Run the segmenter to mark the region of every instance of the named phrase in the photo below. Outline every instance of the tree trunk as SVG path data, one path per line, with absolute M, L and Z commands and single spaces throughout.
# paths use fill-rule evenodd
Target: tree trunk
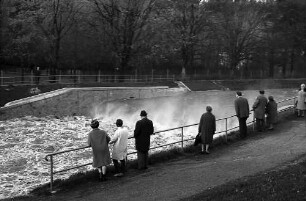
M 270 49 L 269 56 L 269 60 L 268 58 L 269 62 L 269 77 L 272 78 L 274 77 L 274 53 L 273 49 Z
M 286 50 L 284 57 L 283 55 L 282 69 L 282 77 L 285 78 L 286 77 L 286 73 L 287 59 L 287 52 Z
M 290 73 L 291 77 L 293 77 L 294 65 L 294 60 L 295 54 L 294 53 L 294 49 L 291 50 L 290 59 Z

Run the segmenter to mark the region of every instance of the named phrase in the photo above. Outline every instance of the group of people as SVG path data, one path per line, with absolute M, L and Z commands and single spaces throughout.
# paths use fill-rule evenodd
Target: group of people
M 111 159 L 109 149 L 109 145 L 113 143 L 112 159 L 115 169 L 115 176 L 118 177 L 123 176 L 126 170 L 127 146 L 128 136 L 129 136 L 127 128 L 123 126 L 123 122 L 121 119 L 117 119 L 116 123 L 117 129 L 112 139 L 108 135 L 105 131 L 99 129 L 99 122 L 96 120 L 92 120 L 91 124 L 92 130 L 88 135 L 88 145 L 92 147 L 93 155 L 93 167 L 98 168 L 99 174 L 99 178 L 102 182 L 106 180 L 106 167 L 111 163 Z M 135 144 L 137 152 L 138 166 L 138 170 L 144 170 L 148 168 L 148 152 L 150 148 L 150 137 L 154 132 L 153 122 L 147 118 L 147 111 L 142 110 L 140 114 L 141 120 L 137 121 L 134 132 Z M 269 130 L 273 129 L 278 117 L 277 104 L 272 96 L 266 98 L 264 90 L 260 90 L 252 107 L 256 121 L 256 130 L 260 132 L 265 131 L 266 125 Z M 212 143 L 216 128 L 216 119 L 212 112 L 212 106 L 206 106 L 206 112 L 201 116 L 198 128 L 198 134 L 200 137 L 201 149 L 201 153 L 205 154 L 209 154 L 209 147 Z M 239 129 L 240 137 L 243 139 L 247 137 L 247 120 L 250 114 L 250 110 L 248 100 L 244 97 L 240 91 L 236 91 L 236 98 L 234 102 L 236 114 L 239 122 Z M 305 84 L 302 84 L 297 98 L 296 107 L 298 111 L 298 116 L 304 116 L 306 108 L 306 93 Z
M 264 96 L 265 90 L 260 90 L 258 95 L 252 107 L 254 111 L 254 116 L 256 120 L 256 125 L 257 131 L 263 131 L 265 128 L 265 124 L 267 123 L 269 131 L 273 129 L 273 124 L 276 124 L 278 114 L 277 109 L 277 104 L 274 100 L 273 96 L 269 96 L 268 99 Z M 209 147 L 213 140 L 213 136 L 216 130 L 216 122 L 215 117 L 212 113 L 212 109 L 211 105 L 206 107 L 206 112 L 201 116 L 198 129 L 198 133 L 201 137 L 201 153 L 205 154 L 209 154 Z M 237 90 L 236 95 L 236 100 L 234 101 L 236 114 L 239 122 L 239 127 L 240 137 L 243 139 L 247 137 L 247 124 L 246 122 L 249 116 L 250 112 L 249 104 L 247 99 L 243 97 L 241 92 Z M 266 118 L 266 123 L 264 122 Z M 267 118 L 264 117 L 267 116 Z
M 275 101 L 273 96 L 268 96 L 270 97 L 266 98 L 264 90 L 259 90 L 259 94 L 256 98 L 255 102 L 253 103 L 252 108 L 254 112 L 254 117 L 256 121 L 256 130 L 260 132 L 264 131 L 267 124 L 268 129 L 271 130 L 275 127 L 273 126 L 277 121 L 278 114 L 277 109 L 277 104 Z M 250 112 L 248 100 L 242 96 L 242 94 L 239 90 L 236 94 L 235 107 L 236 115 L 239 121 L 239 129 L 241 138 L 246 138 L 247 136 L 247 127 L 246 122 L 249 116 Z
M 117 129 L 113 137 L 111 139 L 108 135 L 104 130 L 99 129 L 99 124 L 98 120 L 92 120 L 91 124 L 92 130 L 88 135 L 88 145 L 92 147 L 93 159 L 93 167 L 98 169 L 99 175 L 99 181 L 106 181 L 106 171 L 107 165 L 111 164 L 111 160 L 109 148 L 109 144 L 113 144 L 112 156 L 112 160 L 115 168 L 115 177 L 119 177 L 124 176 L 126 169 L 127 147 L 129 134 L 127 128 L 123 126 L 123 122 L 121 119 L 117 119 L 116 123 Z M 137 121 L 134 132 L 135 143 L 137 152 L 138 164 L 138 170 L 144 170 L 148 168 L 148 154 L 150 143 L 150 137 L 154 132 L 153 122 L 147 118 L 147 111 L 142 110 L 140 114 L 141 120 Z

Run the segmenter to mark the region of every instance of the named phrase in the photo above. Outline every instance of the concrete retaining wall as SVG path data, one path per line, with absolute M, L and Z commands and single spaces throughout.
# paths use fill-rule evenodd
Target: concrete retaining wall
M 110 101 L 122 99 L 135 98 L 139 99 L 156 97 L 177 95 L 186 92 L 186 89 L 180 88 L 171 88 L 162 86 L 160 87 L 105 87 L 83 88 L 66 88 L 30 97 L 7 103 L 5 106 L 0 108 L 0 120 L 9 119 L 28 115 L 39 116 L 56 115 L 56 116 L 79 115 L 89 116 L 88 112 L 93 106 L 106 101 Z

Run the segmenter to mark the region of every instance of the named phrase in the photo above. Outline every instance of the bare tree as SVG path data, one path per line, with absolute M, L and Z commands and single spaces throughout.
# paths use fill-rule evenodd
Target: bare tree
M 181 56 L 182 64 L 182 68 L 181 72 L 183 79 L 187 69 L 190 69 L 193 65 L 196 52 L 196 49 L 199 45 L 200 40 L 203 40 L 203 31 L 204 27 L 208 25 L 207 17 L 207 13 L 205 9 L 205 4 L 202 4 L 200 0 L 170 0 L 165 8 L 161 8 L 159 13 L 161 18 L 167 19 L 168 30 L 166 40 L 170 43 L 174 44 L 174 48 L 178 48 Z
M 79 4 L 79 2 L 68 0 L 41 0 L 36 2 L 39 4 L 37 5 L 41 7 L 40 12 L 37 13 L 37 24 L 43 33 L 49 45 L 50 50 L 49 59 L 52 63 L 51 70 L 52 75 L 60 66 L 60 52 L 62 39 L 66 36 L 75 23 L 75 18 L 82 4 Z
M 131 0 L 90 0 L 94 7 L 95 12 L 99 18 L 99 24 L 102 28 L 103 32 L 107 34 L 108 38 L 110 39 L 113 58 L 114 58 L 115 68 L 124 74 L 129 65 L 132 56 L 137 52 L 138 48 L 137 46 L 141 44 L 141 42 L 145 37 L 145 30 L 148 25 L 148 20 L 150 16 L 152 10 L 154 6 L 155 0 L 145 0 L 141 1 Z
M 216 16 L 216 32 L 221 42 L 223 48 L 223 52 L 221 52 L 224 62 L 234 73 L 240 70 L 251 58 L 252 53 L 257 50 L 259 38 L 262 33 L 261 31 L 266 14 L 261 8 L 260 4 L 247 2 L 245 3 L 225 3 L 221 9 Z

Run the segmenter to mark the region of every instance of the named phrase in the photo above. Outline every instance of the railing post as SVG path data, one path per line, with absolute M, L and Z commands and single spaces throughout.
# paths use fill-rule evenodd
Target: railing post
M 184 137 L 184 132 L 183 134 L 184 130 L 184 127 L 181 127 L 181 147 L 183 152 L 184 145 L 183 141 Z
M 255 114 L 253 110 L 253 131 L 255 131 L 255 122 L 256 124 L 255 119 Z
M 295 101 L 296 97 L 294 97 L 293 100 L 293 112 L 295 115 L 295 111 L 296 109 L 295 105 L 296 99 Z
M 101 73 L 99 68 L 98 73 L 98 83 L 101 83 Z
M 60 69 L 59 73 L 58 77 L 59 75 L 58 82 L 60 85 L 62 82 L 62 74 L 61 76 L 62 73 Z
M 227 118 L 225 118 L 225 140 L 227 144 L 227 130 L 228 132 L 227 127 L 228 129 L 227 124 Z
M 50 191 L 52 194 L 53 190 L 53 155 L 50 155 Z
M 4 75 L 3 70 L 1 70 L 0 73 L 1 81 L 0 85 L 3 86 L 4 84 L 4 77 L 3 79 Z

